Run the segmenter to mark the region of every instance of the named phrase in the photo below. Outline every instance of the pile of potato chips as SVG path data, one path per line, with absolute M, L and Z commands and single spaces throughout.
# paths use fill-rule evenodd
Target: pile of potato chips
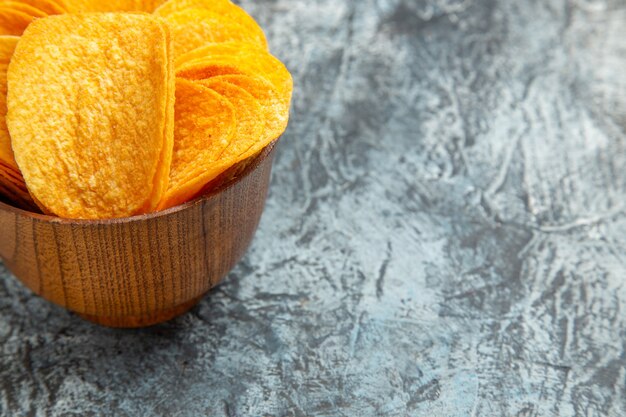
M 73 219 L 101 219 L 125 217 L 166 209 L 190 200 L 207 190 L 224 172 L 256 155 L 283 133 L 287 125 L 293 84 L 291 76 L 283 64 L 269 53 L 266 38 L 261 28 L 244 10 L 227 0 L 16 0 L 0 2 L 0 198 L 22 208 Z

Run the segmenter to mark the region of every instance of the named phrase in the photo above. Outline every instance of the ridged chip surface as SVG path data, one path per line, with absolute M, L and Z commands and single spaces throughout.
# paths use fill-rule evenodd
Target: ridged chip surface
M 172 140 L 172 93 L 173 85 L 167 32 L 160 18 L 145 14 L 102 13 L 96 14 L 54 16 L 38 20 L 29 26 L 18 44 L 8 71 L 8 124 L 16 160 L 33 197 L 51 213 L 68 218 L 112 218 L 129 216 L 153 210 L 160 199 L 169 171 Z

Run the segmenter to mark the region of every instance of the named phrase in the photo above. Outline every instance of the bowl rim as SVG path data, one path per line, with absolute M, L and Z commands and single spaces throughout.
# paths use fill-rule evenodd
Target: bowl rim
M 208 201 L 237 184 L 247 177 L 274 151 L 279 139 L 276 139 L 264 148 L 256 155 L 251 163 L 245 167 L 241 173 L 232 179 L 205 193 L 185 203 L 160 211 L 121 218 L 103 219 L 74 219 L 62 218 L 50 215 L 36 213 L 21 209 L 0 201 L 0 211 L 8 211 L 22 217 L 28 217 L 41 222 L 68 224 L 83 226 L 94 226 L 131 223 L 141 221 L 145 221 L 167 216 L 184 211 L 198 204 Z

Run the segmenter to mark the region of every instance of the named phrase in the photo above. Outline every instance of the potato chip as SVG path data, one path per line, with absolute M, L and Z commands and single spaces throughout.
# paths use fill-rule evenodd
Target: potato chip
M 211 175 L 207 175 L 201 178 L 195 177 L 187 184 L 176 187 L 180 189 L 189 189 L 198 190 L 192 195 L 185 196 L 189 199 L 206 192 L 216 185 L 222 184 L 245 168 L 244 161 L 249 160 L 267 146 L 272 141 L 265 130 L 263 113 L 264 109 L 256 99 L 244 89 L 232 84 L 213 78 L 197 82 L 211 89 L 229 101 L 233 106 L 237 123 L 235 132 L 230 142 L 222 151 L 217 159 L 210 165 L 208 171 Z M 178 203 L 174 200 L 172 204 Z
M 67 8 L 71 13 L 102 12 L 145 12 L 152 13 L 156 8 L 162 4 L 164 0 L 64 0 Z
M 172 31 L 172 35 L 174 55 L 178 56 L 209 43 L 228 42 L 228 41 L 247 42 L 264 49 L 268 47 L 263 33 L 252 32 L 235 21 L 228 18 L 204 9 L 186 9 L 169 15 L 164 17 Z
M 163 25 L 166 38 L 166 47 L 167 67 L 168 87 L 166 93 L 166 116 L 163 133 L 165 140 L 165 144 L 157 169 L 155 190 L 147 206 L 142 209 L 143 212 L 149 212 L 155 210 L 167 190 L 169 183 L 169 176 L 173 154 L 175 119 L 174 121 L 175 107 L 175 90 L 176 82 L 174 77 L 175 71 L 172 56 L 172 49 L 171 34 L 169 26 Z
M 4 7 L 0 6 L 0 35 L 11 35 L 20 36 L 33 20 L 34 16 L 28 14 L 21 11 L 16 10 L 12 8 Z
M 268 109 L 254 96 L 255 102 L 250 102 L 251 94 L 241 87 L 232 89 L 238 83 L 245 87 L 256 85 L 257 78 L 251 77 L 232 75 L 234 76 L 219 76 L 197 82 L 214 89 L 232 102 L 237 112 L 237 118 L 238 124 L 235 138 L 216 164 L 225 169 L 218 177 L 212 180 L 199 191 L 196 195 L 203 195 L 233 180 L 243 173 L 254 161 L 255 157 L 283 132 L 284 128 L 276 133 L 267 128 L 268 124 L 263 125 L 264 116 L 259 116 L 259 112 L 266 114 Z M 257 79 L 264 90 L 257 95 L 267 102 L 276 102 L 277 98 L 270 98 L 273 94 L 273 86 L 265 80 Z M 232 82 L 228 82 L 230 77 L 233 77 Z M 266 92 L 270 92 L 269 100 Z M 270 117 L 274 117 L 273 113 L 269 113 Z
M 181 56 L 175 61 L 177 77 L 193 80 L 204 79 L 219 75 L 238 74 L 260 76 L 271 82 L 284 105 L 289 108 L 293 87 L 293 81 L 291 75 L 282 62 L 267 52 L 239 42 L 230 42 L 219 44 L 209 44 Z
M 237 122 L 235 133 L 233 139 L 220 155 L 218 159 L 225 159 L 238 158 L 256 145 L 263 142 L 265 119 L 264 121 L 263 109 L 258 101 L 249 93 L 245 90 L 235 85 L 211 78 L 206 80 L 199 81 L 199 83 L 211 89 L 231 102 L 235 110 L 235 115 Z M 269 143 L 265 143 L 263 148 Z
M 159 205 L 159 210 L 183 203 L 192 197 L 209 181 L 219 175 L 220 171 L 213 168 L 214 163 L 230 143 L 236 128 L 235 109 L 231 103 L 214 91 L 204 86 L 182 79 L 176 79 L 175 130 L 174 150 L 170 175 L 169 187 L 162 201 Z
M 154 12 L 154 14 L 164 17 L 177 12 L 187 9 L 205 9 L 220 14 L 224 14 L 229 9 L 235 5 L 229 0 L 169 0 L 160 5 Z
M 174 80 L 169 59 L 165 25 L 159 18 L 145 14 L 113 13 L 97 13 L 80 15 L 60 15 L 37 20 L 30 25 L 19 42 L 8 70 L 8 111 L 7 120 L 16 159 L 31 194 L 46 210 L 62 217 L 91 219 L 125 217 L 154 209 L 160 198 L 159 192 L 169 173 L 168 146 L 172 146 L 172 92 Z
M 252 95 L 242 88 L 235 85 L 218 79 L 213 78 L 197 82 L 226 98 L 233 106 L 237 123 L 233 137 L 227 145 L 218 147 L 211 146 L 211 150 L 218 150 L 222 148 L 220 153 L 212 162 L 207 161 L 201 171 L 188 176 L 192 179 L 181 185 L 171 186 L 160 208 L 168 208 L 192 198 L 200 193 L 205 191 L 209 185 L 220 178 L 226 171 L 259 152 L 271 142 L 264 130 L 264 109 Z M 178 100 L 179 105 L 184 98 Z
M 179 56 L 175 57 L 174 62 L 176 69 L 190 62 L 209 57 L 229 57 L 234 55 L 243 54 L 254 53 L 259 50 L 258 46 L 245 42 L 224 42 L 220 43 L 211 43 L 192 50 Z
M 226 42 L 217 44 L 211 44 L 191 51 L 178 57 L 175 62 L 177 69 L 177 75 L 189 79 L 204 79 L 214 77 L 230 77 L 229 81 L 245 89 L 261 102 L 266 111 L 267 128 L 274 133 L 274 140 L 286 129 L 293 86 L 292 77 L 283 64 L 270 54 L 250 44 L 235 42 Z
M 253 76 L 236 74 L 230 75 L 223 75 L 210 78 L 209 80 L 226 82 L 237 86 L 245 90 L 249 93 L 258 101 L 262 108 L 265 121 L 265 125 L 264 134 L 267 140 L 272 141 L 278 138 L 285 130 L 287 126 L 289 118 L 289 103 L 281 99 L 270 82 L 259 76 Z
M 58 2 L 54 0 L 15 0 L 15 1 L 25 5 L 27 5 L 39 10 L 47 15 L 50 15 L 67 13 L 68 11 L 61 2 Z M 0 5 L 3 5 L 8 2 L 1 1 Z
M 238 6 L 227 0 L 171 0 L 166 2 L 156 9 L 154 13 L 160 16 L 167 17 L 178 12 L 184 11 L 188 9 L 202 9 L 216 14 L 229 21 L 237 24 L 244 28 L 252 38 L 257 40 L 258 45 L 267 50 L 267 41 L 264 33 L 262 29 L 254 19 L 245 10 Z
M 10 166 L 17 170 L 17 166 L 15 162 L 11 145 L 11 141 L 6 123 L 6 119 L 7 107 L 6 103 L 7 87 L 7 69 L 19 38 L 15 36 L 0 36 L 0 162 Z
M 20 12 L 27 14 L 34 17 L 46 17 L 48 14 L 39 9 L 38 8 L 20 1 L 8 1 L 2 0 L 0 3 L 0 7 L 11 9 Z

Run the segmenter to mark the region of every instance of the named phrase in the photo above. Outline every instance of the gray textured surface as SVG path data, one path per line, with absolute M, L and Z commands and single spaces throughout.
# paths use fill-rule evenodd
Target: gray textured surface
M 60 416 L 64 415 L 281 416 L 621 416 L 626 412 L 626 1 L 358 0 L 269 0 L 244 3 L 267 29 L 274 50 L 294 72 L 296 91 L 292 123 L 280 147 L 268 207 L 252 249 L 226 281 L 189 314 L 168 324 L 141 331 L 116 331 L 95 327 L 31 295 L 0 266 L 0 409 L 3 415 Z

